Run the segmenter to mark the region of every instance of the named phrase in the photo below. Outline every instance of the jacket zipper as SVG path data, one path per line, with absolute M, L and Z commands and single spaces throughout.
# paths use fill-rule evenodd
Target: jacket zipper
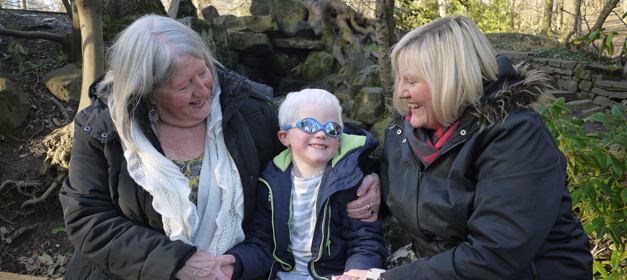
M 276 234 L 274 216 L 275 211 L 274 210 L 274 203 L 273 194 L 268 182 L 263 179 L 264 178 L 259 177 L 258 180 L 264 183 L 264 184 L 268 189 L 269 193 L 269 197 L 271 209 L 271 215 L 272 219 L 271 220 L 273 235 L 274 248 L 272 253 L 275 260 L 273 263 L 271 270 L 276 262 L 279 262 L 283 270 L 290 272 L 296 268 L 293 267 L 286 262 L 277 257 L 276 252 L 277 249 Z M 288 220 L 291 220 L 291 202 L 290 205 L 290 216 Z M 288 225 L 289 228 L 289 222 Z
M 320 279 L 324 279 L 329 280 L 328 278 L 322 277 L 316 273 L 314 263 L 320 260 L 322 256 L 324 250 L 324 246 L 326 245 L 330 255 L 330 245 L 329 234 L 325 234 L 324 227 L 326 221 L 328 229 L 328 233 L 330 233 L 330 213 L 329 198 L 327 200 L 324 207 L 323 220 L 321 226 L 322 238 L 318 252 L 318 257 L 310 263 L 310 269 L 313 276 Z M 329 220 L 327 220 L 327 216 L 329 216 Z

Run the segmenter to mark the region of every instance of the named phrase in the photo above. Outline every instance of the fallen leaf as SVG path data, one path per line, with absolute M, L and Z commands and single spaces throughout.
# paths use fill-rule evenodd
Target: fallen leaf
M 19 155 L 20 158 L 24 158 L 28 156 L 28 154 L 23 154 Z
M 53 122 L 56 126 L 60 126 L 61 123 L 55 118 L 53 116 L 52 120 Z
M 50 265 L 54 264 L 52 257 L 47 254 L 44 253 L 42 256 L 38 256 L 39 260 L 45 265 Z

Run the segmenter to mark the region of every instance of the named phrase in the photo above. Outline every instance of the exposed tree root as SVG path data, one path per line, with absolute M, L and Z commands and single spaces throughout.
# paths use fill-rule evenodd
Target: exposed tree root
M 22 192 L 21 189 L 23 187 L 43 186 L 41 185 L 43 184 L 37 181 L 21 181 L 5 180 L 0 186 L 0 191 L 1 191 L 7 186 L 10 184 L 13 184 L 17 186 L 19 191 Z
M 59 185 L 63 183 L 63 181 L 67 175 L 68 174 L 68 170 L 62 167 L 56 167 L 59 171 L 59 173 L 53 182 L 50 186 L 42 196 L 38 198 L 36 197 L 32 199 L 25 201 L 21 206 L 21 208 L 24 208 L 30 205 L 36 204 L 41 202 L 45 200 L 57 187 Z

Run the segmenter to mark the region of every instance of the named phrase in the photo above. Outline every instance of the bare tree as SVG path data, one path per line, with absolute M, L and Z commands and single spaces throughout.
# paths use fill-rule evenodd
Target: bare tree
M 78 110 L 79 111 L 92 104 L 88 96 L 89 87 L 94 80 L 104 72 L 104 48 L 102 28 L 102 2 L 90 0 L 75 0 L 81 22 L 82 46 L 82 55 L 83 59 L 82 76 L 83 83 L 82 84 L 81 97 Z
M 394 0 L 376 0 L 376 14 L 377 18 L 376 23 L 376 30 L 379 48 L 379 58 L 378 62 L 380 70 L 380 74 L 382 85 L 386 98 L 386 108 L 392 108 L 391 102 L 394 91 L 394 79 L 390 56 L 390 49 L 396 41 L 394 30 L 395 26 L 394 19 Z
M 618 4 L 620 0 L 608 0 L 603 8 L 600 13 L 599 16 L 596 21 L 594 26 L 591 28 L 591 32 L 601 29 L 604 23 L 611 12 Z
M 554 0 L 544 0 L 543 3 L 543 10 L 544 10 L 542 19 L 541 24 L 541 28 L 540 33 L 544 35 L 548 35 L 551 30 L 551 26 L 553 14 L 553 10 Z
M 567 46 L 570 44 L 570 38 L 574 35 L 578 35 L 581 23 L 581 9 L 580 11 L 581 4 L 581 0 L 566 0 L 564 10 L 564 25 L 568 31 L 563 38 L 563 44 Z

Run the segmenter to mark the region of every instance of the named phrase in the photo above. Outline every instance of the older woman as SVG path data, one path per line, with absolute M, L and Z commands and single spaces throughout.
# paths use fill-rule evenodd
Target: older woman
M 255 83 L 222 68 L 212 57 L 200 37 L 191 29 L 172 19 L 153 15 L 141 18 L 126 29 L 116 41 L 110 52 L 109 62 L 111 69 L 91 87 L 90 94 L 94 104 L 77 115 L 69 176 L 60 193 L 68 234 L 76 249 L 65 274 L 66 279 L 224 279 L 231 277 L 225 267 L 234 262 L 233 258 L 220 255 L 242 240 L 255 212 L 257 178 L 262 167 L 283 149 L 276 136 L 279 129 L 276 116 L 268 103 L 272 101 L 272 88 Z M 360 199 L 348 206 L 350 215 L 358 219 L 377 219 L 369 209 L 378 209 L 379 203 L 377 185 L 378 177 L 374 175 L 364 181 Z
M 589 241 L 580 222 L 571 212 L 572 202 L 568 187 L 565 158 L 539 115 L 531 108 L 545 99 L 548 79 L 541 74 L 516 71 L 505 56 L 495 56 L 490 44 L 473 22 L 461 16 L 438 20 L 409 32 L 393 49 L 392 60 L 397 77 L 395 103 L 397 110 L 404 115 L 391 123 L 386 132 L 385 146 L 380 157 L 382 167 L 381 175 L 384 200 L 393 215 L 411 235 L 413 248 L 418 258 L 412 263 L 383 272 L 371 271 L 370 279 L 592 279 L 592 259 L 589 249 Z M 365 271 L 351 271 L 352 275 L 365 276 Z

